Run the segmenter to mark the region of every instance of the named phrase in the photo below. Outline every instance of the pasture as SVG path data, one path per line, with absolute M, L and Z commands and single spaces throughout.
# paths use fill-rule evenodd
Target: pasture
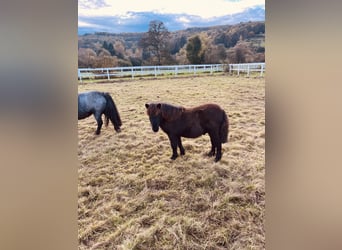
M 117 81 L 110 83 L 89 83 L 79 85 L 79 92 L 94 90 L 109 92 L 116 104 L 122 120 L 121 133 L 116 133 L 111 122 L 107 127 L 103 126 L 100 135 L 94 135 L 97 125 L 93 116 L 78 122 L 78 157 L 79 161 L 78 202 L 79 249 L 206 249 L 265 249 L 265 243 L 265 78 L 250 78 L 222 75 L 179 78 Z M 153 133 L 144 103 L 158 101 L 188 107 L 193 107 L 207 102 L 218 103 L 226 112 L 229 119 L 229 128 L 228 143 L 222 144 L 222 159 L 215 164 L 213 157 L 207 157 L 211 146 L 208 134 L 194 139 L 182 138 L 185 154 L 174 161 L 170 159 L 172 152 L 167 135 L 161 130 L 157 133 Z

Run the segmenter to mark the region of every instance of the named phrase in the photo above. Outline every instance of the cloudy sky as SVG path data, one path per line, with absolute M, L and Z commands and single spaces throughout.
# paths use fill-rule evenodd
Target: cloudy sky
M 265 0 L 174 0 L 170 1 L 160 0 L 78 0 L 78 22 L 79 30 L 87 28 L 100 31 L 121 32 L 126 29 L 130 32 L 136 30 L 137 32 L 144 28 L 148 27 L 148 20 L 156 19 L 175 27 L 167 27 L 172 30 L 189 27 L 195 25 L 202 26 L 207 22 L 210 24 L 216 20 L 222 20 L 223 16 L 229 16 L 236 15 L 252 8 L 258 8 L 264 11 L 265 7 Z M 164 16 L 166 20 L 162 20 Z

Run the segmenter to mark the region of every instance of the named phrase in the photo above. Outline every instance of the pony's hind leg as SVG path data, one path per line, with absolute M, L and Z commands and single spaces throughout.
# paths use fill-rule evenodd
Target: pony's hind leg
M 208 154 L 209 157 L 215 156 L 215 147 L 213 146 L 212 145 L 211 149 Z
M 220 160 L 222 156 L 222 145 L 219 141 L 217 148 L 217 152 L 216 156 L 215 161 L 216 162 Z
M 105 116 L 105 126 L 108 127 L 109 121 L 109 117 L 107 116 Z
M 185 155 L 185 150 L 183 146 L 181 141 L 181 137 L 178 137 L 178 146 L 180 150 L 180 154 L 183 155 Z
M 215 148 L 216 148 L 213 138 L 213 136 L 210 136 L 211 145 L 211 149 L 209 153 L 208 154 L 209 157 L 215 156 Z
M 102 119 L 101 114 L 94 114 L 94 116 L 97 122 L 97 128 L 95 132 L 96 135 L 99 135 L 101 131 L 101 126 L 102 128 L 103 123 Z
M 222 156 L 222 151 L 221 153 L 222 147 L 220 139 L 219 134 L 214 132 L 215 133 L 209 133 L 211 141 L 212 147 L 211 151 L 209 153 L 210 156 L 214 156 L 215 154 L 215 150 L 216 148 L 216 153 L 215 162 L 219 161 L 220 160 Z

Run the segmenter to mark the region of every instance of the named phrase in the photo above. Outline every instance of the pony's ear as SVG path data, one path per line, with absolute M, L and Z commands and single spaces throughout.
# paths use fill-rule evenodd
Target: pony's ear
M 158 109 L 161 109 L 161 103 L 158 103 L 157 106 Z
M 147 102 L 145 105 L 146 109 L 148 109 L 149 108 L 149 104 Z

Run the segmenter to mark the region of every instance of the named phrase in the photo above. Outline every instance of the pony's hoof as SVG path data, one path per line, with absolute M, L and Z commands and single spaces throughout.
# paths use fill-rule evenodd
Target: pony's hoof
M 220 161 L 221 157 L 216 157 L 215 159 L 215 163 L 216 162 Z
M 121 132 L 121 129 L 116 129 L 116 132 L 119 133 Z
M 174 155 L 169 159 L 174 160 L 179 156 L 176 155 L 175 157 Z
M 215 152 L 211 151 L 207 154 L 209 157 L 213 157 L 215 154 Z

